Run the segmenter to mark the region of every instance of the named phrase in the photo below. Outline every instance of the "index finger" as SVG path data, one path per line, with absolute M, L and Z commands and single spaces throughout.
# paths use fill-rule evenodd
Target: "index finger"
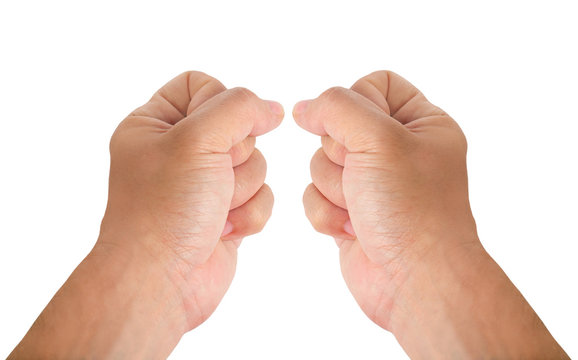
M 432 116 L 447 115 L 443 110 L 429 102 L 422 92 L 404 78 L 394 72 L 388 71 L 377 71 L 366 76 L 357 81 L 350 89 L 362 95 L 372 101 L 388 114 L 403 124 L 422 118 Z
M 147 103 L 133 111 L 129 116 L 143 116 L 155 118 L 173 125 L 187 116 L 207 100 L 220 93 L 226 90 L 225 86 L 216 79 L 204 73 L 195 71 L 189 71 L 183 73 L 171 80 L 157 91 Z

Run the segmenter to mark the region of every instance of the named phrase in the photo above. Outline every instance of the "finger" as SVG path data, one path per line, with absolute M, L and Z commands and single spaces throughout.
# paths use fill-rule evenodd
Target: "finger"
M 367 76 L 355 82 L 351 89 L 352 90 L 362 95 L 373 102 L 375 104 L 387 114 L 391 115 L 390 107 L 386 99 L 381 92 L 378 87 L 377 80 L 370 77 L 371 76 Z
M 229 212 L 228 217 L 228 222 L 232 225 L 232 230 L 228 235 L 223 236 L 223 240 L 236 240 L 259 232 L 263 229 L 271 214 L 274 200 L 273 193 L 268 185 L 264 184 L 251 199 L 241 206 Z
M 231 209 L 234 209 L 242 205 L 255 195 L 264 183 L 266 172 L 266 162 L 261 152 L 256 148 L 246 161 L 233 169 L 235 178 L 235 186 L 233 196 L 231 202 Z
M 306 130 L 321 136 L 328 135 L 346 148 L 348 152 L 376 152 L 385 144 L 406 134 L 407 130 L 397 121 L 389 116 L 381 109 L 371 101 L 355 91 L 337 87 L 327 90 L 316 99 L 303 101 L 295 105 L 293 114 L 297 123 Z
M 229 153 L 231 156 L 232 166 L 235 167 L 245 162 L 250 157 L 253 152 L 255 148 L 256 138 L 251 136 L 249 136 L 239 143 L 235 145 L 230 149 Z
M 259 98 L 247 89 L 239 88 L 233 88 L 225 91 L 209 99 L 184 119 L 175 125 L 172 130 L 180 132 L 187 137 L 187 142 L 191 151 L 202 153 L 226 153 L 234 146 L 249 136 L 259 136 L 272 130 L 279 125 L 283 117 L 283 108 L 278 102 L 266 101 Z
M 331 161 L 343 167 L 345 164 L 345 158 L 347 153 L 347 149 L 342 145 L 337 142 L 329 136 L 322 136 L 321 139 L 323 149 L 325 153 Z
M 155 93 L 149 101 L 144 105 L 135 110 L 130 116 L 143 116 L 150 117 L 164 121 L 170 124 L 174 124 L 183 119 L 195 109 L 207 100 L 216 95 L 226 90 L 226 88 L 219 81 L 212 77 L 201 72 L 190 71 L 181 74 L 170 81 Z
M 315 186 L 323 195 L 326 198 L 334 204 L 344 209 L 347 209 L 345 198 L 343 194 L 342 180 L 343 168 L 330 160 L 322 149 L 319 149 L 312 158 L 310 166 L 311 175 Z
M 335 205 L 324 197 L 314 184 L 310 184 L 306 189 L 303 198 L 303 202 L 306 215 L 309 220 L 316 231 L 340 239 L 354 239 L 354 236 L 345 231 L 346 222 L 349 222 L 349 216 L 347 211 Z
M 389 71 L 377 71 L 362 78 L 353 85 L 351 89 L 367 98 L 376 104 L 385 112 L 403 124 L 422 118 L 430 116 L 447 115 L 444 111 L 429 102 L 423 94 L 414 86 L 408 81 L 396 73 Z

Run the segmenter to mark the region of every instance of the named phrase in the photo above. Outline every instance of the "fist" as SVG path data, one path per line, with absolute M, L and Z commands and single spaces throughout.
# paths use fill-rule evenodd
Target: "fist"
M 214 310 L 232 280 L 236 262 L 236 249 L 241 239 L 262 229 L 271 212 L 273 201 L 271 190 L 265 185 L 266 163 L 264 157 L 255 147 L 255 137 L 274 129 L 283 118 L 283 110 L 278 103 L 261 100 L 248 90 L 239 88 L 227 90 L 219 81 L 203 73 L 187 72 L 175 78 L 154 94 L 150 101 L 130 114 L 118 127 L 110 142 L 111 164 L 108 206 L 102 224 L 98 245 L 130 254 L 135 251 L 151 253 L 163 266 L 168 278 L 174 282 L 182 296 L 190 328 L 197 326 Z
M 431 248 L 442 246 L 449 249 L 477 242 L 475 226 L 468 201 L 466 161 L 466 140 L 458 125 L 443 111 L 429 102 L 421 92 L 400 76 L 391 72 L 379 71 L 362 78 L 349 89 L 332 88 L 316 99 L 300 102 L 294 107 L 294 117 L 301 127 L 321 137 L 322 147 L 313 157 L 311 164 L 312 183 L 307 189 L 304 196 L 305 211 L 316 230 L 334 237 L 340 247 L 341 266 L 344 277 L 355 298 L 367 315 L 384 328 L 388 328 L 389 318 L 397 293 L 402 290 L 404 281 L 422 257 L 427 255 Z

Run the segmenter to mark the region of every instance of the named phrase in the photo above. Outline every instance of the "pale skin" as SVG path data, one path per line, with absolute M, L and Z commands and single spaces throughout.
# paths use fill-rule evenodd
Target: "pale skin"
M 322 147 L 311 160 L 312 183 L 303 195 L 306 212 L 315 229 L 335 238 L 339 247 L 342 272 L 347 285 L 363 311 L 378 325 L 392 332 L 411 359 L 551 359 L 568 358 L 530 306 L 500 268 L 484 250 L 478 237 L 468 198 L 466 162 L 466 139 L 456 122 L 442 110 L 428 102 L 424 95 L 406 80 L 393 72 L 379 71 L 362 78 L 349 89 L 332 88 L 316 99 L 298 103 L 292 112 L 298 124 L 307 130 L 322 137 Z
M 310 162 L 313 182 L 304 193 L 306 214 L 317 231 L 334 237 L 339 247 L 343 277 L 362 310 L 378 325 L 392 332 L 409 356 L 416 359 L 453 358 L 563 359 L 567 356 L 514 285 L 481 246 L 468 202 L 465 138 L 457 124 L 444 111 L 430 103 L 415 87 L 395 73 L 380 71 L 362 78 L 351 89 L 331 88 L 316 99 L 299 102 L 292 113 L 299 126 L 321 137 L 323 145 Z M 284 116 L 279 103 L 262 100 L 246 89 L 226 89 L 219 81 L 199 72 L 187 72 L 170 81 L 153 96 L 150 101 L 130 114 L 119 126 L 111 141 L 111 165 L 108 204 L 96 245 L 54 297 L 9 358 L 166 358 L 185 333 L 195 328 L 209 317 L 224 295 L 234 275 L 238 247 L 242 239 L 261 230 L 270 216 L 274 195 L 265 183 L 266 160 L 255 147 L 255 138 L 276 128 Z

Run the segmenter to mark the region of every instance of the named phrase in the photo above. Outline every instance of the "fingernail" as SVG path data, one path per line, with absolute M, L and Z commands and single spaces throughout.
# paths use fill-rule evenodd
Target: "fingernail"
M 225 224 L 224 228 L 222 232 L 221 237 L 223 237 L 229 234 L 233 231 L 233 224 L 227 220 Z
M 311 100 L 305 100 L 298 102 L 294 107 L 293 112 L 294 116 L 297 116 L 303 113 L 307 109 L 311 102 Z
M 282 105 L 276 101 L 266 100 L 266 101 L 268 104 L 272 113 L 277 116 L 281 116 L 284 115 L 284 110 Z
M 348 220 L 344 223 L 343 229 L 346 233 L 350 234 L 350 235 L 355 237 L 356 235 L 351 222 L 352 221 Z

